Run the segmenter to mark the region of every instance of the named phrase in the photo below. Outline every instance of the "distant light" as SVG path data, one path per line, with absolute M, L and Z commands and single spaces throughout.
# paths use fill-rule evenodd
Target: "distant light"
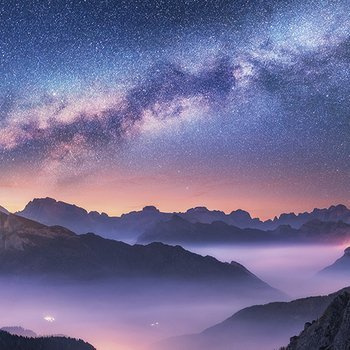
M 152 322 L 150 326 L 152 327 L 155 327 L 159 325 L 159 322 L 154 322 L 153 324 Z
M 46 316 L 45 315 L 44 320 L 51 323 L 55 321 L 55 318 L 51 316 Z

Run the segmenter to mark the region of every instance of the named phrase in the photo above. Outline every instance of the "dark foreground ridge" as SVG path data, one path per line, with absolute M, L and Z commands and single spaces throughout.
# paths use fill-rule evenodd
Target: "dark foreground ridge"
M 299 299 L 289 302 L 275 302 L 263 305 L 258 305 L 245 308 L 239 311 L 225 321 L 210 328 L 198 334 L 172 338 L 155 345 L 151 350 L 175 350 L 179 349 L 184 350 L 257 350 L 255 349 L 264 350 L 279 349 L 282 345 L 287 343 L 291 336 L 300 332 L 303 328 L 305 324 L 311 320 L 320 318 L 334 299 L 346 292 L 350 292 L 350 286 L 337 292 L 324 296 L 318 296 Z M 321 349 L 317 347 L 304 348 L 310 350 Z M 339 350 L 336 348 L 329 348 L 333 350 Z
M 292 337 L 289 346 L 280 350 L 307 350 L 314 349 L 337 350 L 350 350 L 350 295 L 348 292 L 344 292 L 336 297 L 332 303 L 328 307 L 320 319 L 306 323 L 304 329 L 299 336 Z
M 16 335 L 12 335 L 9 333 L 4 331 L 0 331 L 0 350 L 96 350 L 93 346 L 87 343 L 82 340 L 78 340 L 70 338 L 62 337 L 48 337 L 30 338 Z

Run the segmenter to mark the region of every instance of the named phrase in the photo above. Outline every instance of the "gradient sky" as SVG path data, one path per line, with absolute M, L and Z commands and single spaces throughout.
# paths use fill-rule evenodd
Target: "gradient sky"
M 102 0 L 34 0 L 0 1 L 0 203 L 11 210 L 21 209 L 32 197 L 48 196 L 117 215 L 152 203 L 165 211 L 175 211 L 198 205 L 229 211 L 242 207 L 263 219 L 287 211 L 302 211 L 337 203 L 350 204 L 350 75 L 350 3 L 346 0 L 323 1 L 217 0 Z

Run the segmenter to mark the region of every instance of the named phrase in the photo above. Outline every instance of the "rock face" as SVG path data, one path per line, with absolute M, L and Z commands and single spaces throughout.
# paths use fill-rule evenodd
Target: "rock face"
M 306 323 L 304 330 L 298 336 L 291 338 L 291 342 L 286 348 L 286 350 L 308 350 L 313 349 L 342 350 L 350 350 L 350 295 L 348 292 L 344 292 L 335 298 L 333 302 L 328 307 L 320 319 L 311 323 Z
M 26 219 L 12 214 L 5 214 L 0 212 L 0 251 L 17 250 L 23 250 L 25 247 L 34 246 L 38 244 L 41 239 L 51 239 L 61 237 L 72 237 L 76 235 L 74 233 L 62 227 L 57 226 L 49 227 L 31 220 Z
M 61 278 L 75 280 L 121 280 L 137 278 L 170 281 L 183 281 L 193 283 L 203 283 L 217 289 L 227 287 L 231 290 L 240 290 L 246 293 L 252 292 L 253 294 L 265 293 L 278 297 L 282 297 L 280 293 L 262 281 L 239 264 L 230 264 L 221 262 L 209 256 L 204 257 L 187 251 L 179 246 L 168 246 L 161 243 L 155 243 L 147 245 L 129 245 L 125 243 L 106 239 L 91 233 L 83 235 L 77 235 L 70 231 L 61 227 L 49 227 L 15 215 L 0 214 L 0 237 L 2 243 L 0 247 L 0 276 L 14 275 L 28 277 L 33 276 L 42 278 L 53 279 Z
M 60 337 L 52 337 L 32 338 L 22 337 L 24 336 L 13 335 L 7 332 L 0 331 L 0 350 L 31 350 L 35 349 L 56 350 L 96 350 L 93 346 L 83 341 L 70 338 Z

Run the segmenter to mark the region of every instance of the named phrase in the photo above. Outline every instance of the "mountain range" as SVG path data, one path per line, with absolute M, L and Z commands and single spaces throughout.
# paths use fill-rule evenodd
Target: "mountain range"
M 70 338 L 62 337 L 37 337 L 37 338 L 14 335 L 4 331 L 0 331 L 0 350 L 63 350 L 96 350 L 93 346 L 83 341 Z
M 26 218 L 34 220 L 49 226 L 56 225 L 63 226 L 79 234 L 90 232 L 94 232 L 107 238 L 135 241 L 140 235 L 154 227 L 157 223 L 164 222 L 171 220 L 174 214 L 191 223 L 197 223 L 210 224 L 219 221 L 238 228 L 243 229 L 247 228 L 254 229 L 258 229 L 263 231 L 276 229 L 280 226 L 288 226 L 295 229 L 299 229 L 305 224 L 316 219 L 323 222 L 342 222 L 350 224 L 350 211 L 346 206 L 342 205 L 332 206 L 326 209 L 315 209 L 311 212 L 307 212 L 299 214 L 290 213 L 281 215 L 271 220 L 263 221 L 256 218 L 252 218 L 248 212 L 240 209 L 227 214 L 222 211 L 214 210 L 210 210 L 205 207 L 198 207 L 189 209 L 185 212 L 173 213 L 167 213 L 159 211 L 155 206 L 146 206 L 140 211 L 135 211 L 116 217 L 111 217 L 104 213 L 99 213 L 95 211 L 89 212 L 82 208 L 50 198 L 37 198 L 28 203 L 23 210 L 16 213 Z
M 105 239 L 92 233 L 78 235 L 60 226 L 47 226 L 16 215 L 0 213 L 0 276 L 35 277 L 44 278 L 48 280 L 62 278 L 74 281 L 82 281 L 105 280 L 115 282 L 134 279 L 185 282 L 191 284 L 204 284 L 209 291 L 212 287 L 218 291 L 226 289 L 230 292 L 240 292 L 255 294 L 268 294 L 277 298 L 281 298 L 282 294 L 262 281 L 237 262 L 223 263 L 210 256 L 202 256 L 188 251 L 179 246 L 170 246 L 160 243 L 154 243 L 147 245 L 130 245 L 118 241 Z
M 172 338 L 166 340 L 154 345 L 151 349 L 162 350 L 209 350 L 213 349 L 218 350 L 257 350 L 266 350 L 277 349 L 286 344 L 291 336 L 299 333 L 310 320 L 319 319 L 336 297 L 350 291 L 350 286 L 337 292 L 324 296 L 309 297 L 295 300 L 290 302 L 275 302 L 263 305 L 257 305 L 245 308 L 239 311 L 221 323 L 209 328 L 198 334 Z M 310 346 L 302 349 L 329 349 Z M 329 348 L 334 350 L 339 348 Z
M 139 236 L 138 243 L 162 242 L 172 244 L 197 243 L 245 243 L 249 244 L 254 243 L 289 243 L 342 243 L 347 242 L 350 238 L 350 225 L 341 221 L 335 222 L 325 222 L 315 219 L 304 224 L 298 229 L 294 228 L 289 225 L 283 225 L 273 230 L 264 231 L 259 229 L 246 228 L 244 229 L 229 225 L 221 221 L 217 221 L 210 224 L 198 223 L 192 223 L 177 215 L 174 215 L 169 221 L 159 222 Z

